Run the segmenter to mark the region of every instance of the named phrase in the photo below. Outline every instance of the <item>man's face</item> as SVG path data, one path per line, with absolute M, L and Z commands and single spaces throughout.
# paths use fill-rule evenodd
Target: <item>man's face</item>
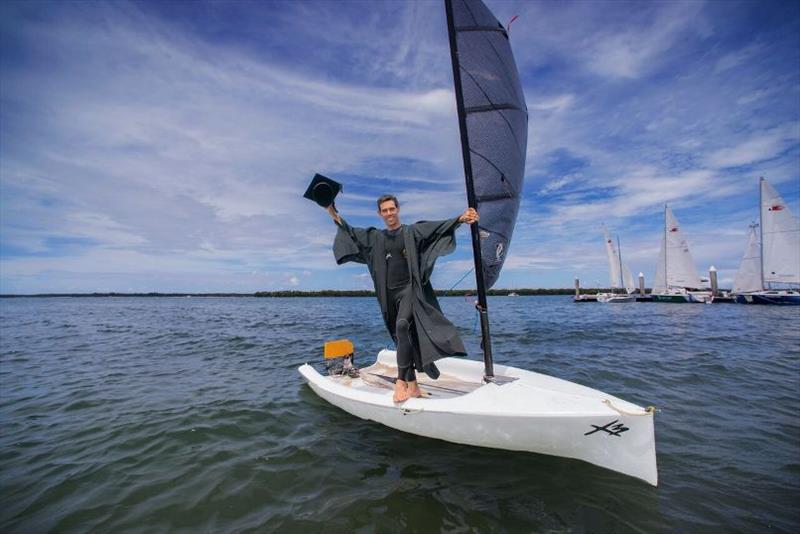
M 399 218 L 399 209 L 395 204 L 393 200 L 388 200 L 380 204 L 379 209 L 379 214 L 383 219 L 387 228 L 394 229 L 400 225 Z

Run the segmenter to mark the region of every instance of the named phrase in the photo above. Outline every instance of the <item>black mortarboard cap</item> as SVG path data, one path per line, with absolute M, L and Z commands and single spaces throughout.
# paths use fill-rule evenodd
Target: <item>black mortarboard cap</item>
M 315 202 L 321 206 L 326 208 L 332 204 L 336 196 L 342 189 L 342 185 L 335 181 L 320 174 L 315 174 L 311 182 L 303 196 Z

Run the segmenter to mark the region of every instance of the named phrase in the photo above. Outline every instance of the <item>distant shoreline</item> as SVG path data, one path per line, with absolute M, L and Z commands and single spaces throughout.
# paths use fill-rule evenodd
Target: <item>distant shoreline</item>
M 158 292 L 136 293 L 109 292 L 105 293 L 96 292 L 90 293 L 51 293 L 29 294 L 0 294 L 0 298 L 46 298 L 69 297 L 223 297 L 267 297 L 276 298 L 299 297 L 360 297 L 375 296 L 375 292 L 366 290 L 338 290 L 298 291 L 283 290 L 279 291 L 261 291 L 253 293 L 164 293 Z M 515 293 L 520 296 L 574 295 L 574 288 L 544 289 L 492 289 L 488 291 L 488 296 L 506 296 L 510 293 Z M 436 290 L 437 296 L 462 296 L 475 295 L 475 290 Z M 590 294 L 610 290 L 602 289 L 580 289 L 583 294 Z

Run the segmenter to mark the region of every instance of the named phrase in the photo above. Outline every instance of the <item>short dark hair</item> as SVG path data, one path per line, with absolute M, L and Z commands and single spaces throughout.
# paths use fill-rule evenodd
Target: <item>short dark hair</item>
M 381 196 L 377 199 L 377 205 L 379 210 L 382 203 L 386 202 L 390 200 L 394 202 L 396 208 L 399 208 L 399 202 L 395 196 L 393 195 L 386 194 Z

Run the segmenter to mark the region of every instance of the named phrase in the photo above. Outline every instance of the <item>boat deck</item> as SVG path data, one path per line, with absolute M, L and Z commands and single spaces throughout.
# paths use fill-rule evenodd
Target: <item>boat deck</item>
M 345 375 L 330 377 L 334 381 L 345 386 L 356 389 L 383 394 L 387 391 L 393 391 L 397 373 L 397 367 L 386 363 L 379 360 L 371 366 L 359 368 L 359 375 L 356 379 Z M 417 373 L 418 382 L 424 398 L 444 399 L 458 397 L 472 392 L 482 386 L 483 382 L 466 381 L 458 377 L 444 373 L 436 380 L 432 380 L 422 373 Z

